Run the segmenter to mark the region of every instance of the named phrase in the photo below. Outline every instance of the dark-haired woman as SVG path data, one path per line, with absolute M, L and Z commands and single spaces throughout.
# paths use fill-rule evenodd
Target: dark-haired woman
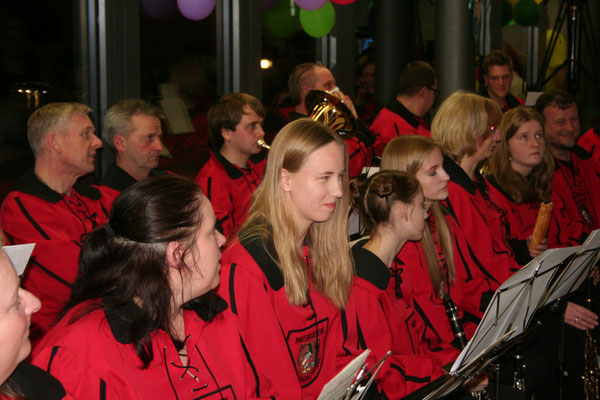
M 356 271 L 351 298 L 346 311 L 348 330 L 346 346 L 351 349 L 371 349 L 369 364 L 373 364 L 384 356 L 388 350 L 392 351 L 390 358 L 383 366 L 376 379 L 379 388 L 385 398 L 398 399 L 434 380 L 443 374 L 441 366 L 453 360 L 459 354 L 455 348 L 445 353 L 441 347 L 438 353 L 432 353 L 418 335 L 414 313 L 403 300 L 392 296 L 390 288 L 395 284 L 391 271 L 398 254 L 407 241 L 421 240 L 427 215 L 423 193 L 417 179 L 403 172 L 393 171 L 381 171 L 370 178 L 364 194 L 363 210 L 373 227 L 370 238 L 357 242 L 352 249 Z
M 337 134 L 323 124 L 307 119 L 300 119 L 286 125 L 275 138 L 270 151 L 264 176 L 248 216 L 237 237 L 223 255 L 222 261 L 223 267 L 219 293 L 229 300 L 232 311 L 238 315 L 250 359 L 256 367 L 260 391 L 262 395 L 285 399 L 317 398 L 322 388 L 336 373 L 337 351 L 341 350 L 342 338 L 340 319 L 342 309 L 346 306 L 352 281 L 353 269 L 347 238 L 348 192 L 347 157 L 343 142 Z
M 225 239 L 215 228 L 215 216 L 208 200 L 193 182 L 173 176 L 146 179 L 128 188 L 116 199 L 108 223 L 88 236 L 82 249 L 79 272 L 66 313 L 35 350 L 33 362 L 59 379 L 71 397 L 90 399 L 98 398 L 147 399 L 243 398 L 255 396 L 255 392 L 246 378 L 250 375 L 241 345 L 239 332 L 225 301 L 211 291 L 219 284 L 219 249 Z

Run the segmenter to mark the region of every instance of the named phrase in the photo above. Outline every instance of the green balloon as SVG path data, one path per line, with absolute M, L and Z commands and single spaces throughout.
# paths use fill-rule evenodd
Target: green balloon
M 298 21 L 298 9 L 293 2 L 293 0 L 279 0 L 277 4 L 272 8 L 266 11 L 266 20 L 268 28 L 276 35 L 282 37 L 291 37 L 299 30 Z
M 310 10 L 300 9 L 300 23 L 306 33 L 311 36 L 317 38 L 327 35 L 331 30 L 335 23 L 335 11 L 333 6 L 329 1 L 324 6 L 316 10 Z
M 520 0 L 513 6 L 514 15 L 514 19 L 516 23 L 522 26 L 530 26 L 537 25 L 539 19 L 540 13 L 539 5 L 533 0 Z
M 513 7 L 509 0 L 502 0 L 502 25 L 504 26 L 508 25 L 513 18 Z

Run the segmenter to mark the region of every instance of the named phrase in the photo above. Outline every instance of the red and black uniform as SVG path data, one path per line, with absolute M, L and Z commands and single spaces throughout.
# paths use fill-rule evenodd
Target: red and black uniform
M 509 111 L 509 110 L 517 107 L 522 106 L 525 104 L 523 100 L 515 96 L 510 93 L 507 93 L 504 104 L 502 107 L 502 111 L 505 112 Z M 490 96 L 488 92 L 487 87 L 484 87 L 481 93 L 482 97 L 490 98 Z
M 121 168 L 116 164 L 112 164 L 108 169 L 103 177 L 99 188 L 102 192 L 103 198 L 106 199 L 105 204 L 108 204 L 110 210 L 115 199 L 126 189 L 137 182 L 135 178 Z M 149 177 L 171 175 L 170 173 L 160 170 L 154 169 L 149 172 Z
M 449 175 L 451 180 L 448 184 L 449 196 L 443 203 L 447 215 L 451 216 L 454 221 L 453 226 L 457 251 L 462 263 L 457 263 L 456 276 L 457 280 L 461 280 L 463 285 L 462 309 L 477 319 L 481 318 L 495 290 L 515 271 L 519 269 L 519 265 L 511 256 L 511 252 L 506 244 L 506 216 L 502 214 L 502 210 L 489 201 L 487 184 L 479 172 L 475 171 L 476 181 L 471 180 L 461 167 L 448 157 L 444 156 L 444 169 Z
M 251 204 L 252 195 L 261 182 L 266 163 L 267 150 L 251 157 L 248 161 L 248 168 L 242 168 L 230 162 L 217 151 L 213 149 L 210 154 L 210 158 L 199 171 L 195 179 L 196 183 L 200 186 L 211 203 L 223 234 L 228 240 L 239 229 L 245 220 Z
M 362 247 L 367 239 L 356 244 L 352 249 L 356 272 L 348 305 L 343 315 L 343 326 L 348 326 L 344 345 L 349 351 L 371 349 L 367 362 L 371 367 L 391 349 L 392 353 L 382 366 L 376 378 L 376 383 L 384 398 L 399 399 L 432 381 L 443 374 L 442 366 L 458 357 L 458 350 L 451 348 L 439 348 L 434 353 L 420 339 L 415 326 L 418 322 L 415 318 L 414 312 L 403 300 L 390 295 L 390 287 L 393 291 L 394 281 L 389 269 L 376 255 Z
M 577 144 L 589 153 L 595 161 L 600 162 L 600 125 L 598 125 L 593 128 L 589 130 L 584 134 L 579 137 Z
M 443 301 L 439 293 L 435 293 L 431 280 L 423 249 L 420 242 L 408 241 L 395 259 L 391 269 L 394 284 L 389 286 L 391 296 L 402 299 L 415 311 L 415 315 L 421 320 L 419 334 L 420 341 L 427 343 L 428 347 L 434 350 L 442 346 L 450 344 L 459 349 L 459 345 L 452 330 Z M 462 282 L 457 280 L 454 284 L 450 285 L 446 270 L 444 281 L 444 289 L 450 296 L 456 305 L 462 304 Z M 476 323 L 464 320 L 463 325 L 467 340 L 471 338 L 476 328 Z M 440 251 L 440 262 L 445 270 L 445 265 Z M 459 318 L 463 317 L 462 309 L 459 309 Z M 461 263 L 460 258 L 454 264 Z
M 68 312 L 40 343 L 33 353 L 33 363 L 47 371 L 61 381 L 69 396 L 81 399 L 231 399 L 256 398 L 255 380 L 245 355 L 235 317 L 228 312 L 226 302 L 218 297 L 218 315 L 208 323 L 208 310 L 204 307 L 183 311 L 187 360 L 184 364 L 172 339 L 161 328 L 149 331 L 152 360 L 144 369 L 130 336 L 132 321 L 141 310 L 135 303 L 131 302 L 118 309 L 100 308 L 71 323 L 72 316 L 90 306 L 90 302 L 83 303 Z
M 232 312 L 237 315 L 250 359 L 258 374 L 258 385 L 261 395 L 284 399 L 317 398 L 323 387 L 336 373 L 337 354 L 341 354 L 343 338 L 340 321 L 341 311 L 310 284 L 306 303 L 302 305 L 291 305 L 287 299 L 283 274 L 269 254 L 275 254 L 273 246 L 261 238 L 255 238 L 249 241 L 240 243 L 237 239 L 223 254 L 219 294 L 228 300 Z M 306 267 L 310 271 L 310 259 L 308 248 L 304 247 L 304 256 Z
M 40 339 L 55 321 L 70 295 L 72 286 L 77 274 L 80 249 L 86 235 L 107 221 L 108 213 L 99 189 L 81 184 L 75 184 L 70 195 L 60 194 L 50 189 L 30 169 L 18 180 L 14 191 L 10 192 L 3 202 L 0 212 L 0 224 L 10 244 L 36 243 L 22 281 L 24 287 L 40 299 L 42 306 L 41 310 L 31 316 L 32 328 L 30 337 L 33 343 Z
M 594 230 L 600 228 L 600 164 L 590 158 L 590 154 L 576 145 L 571 153 L 571 162 L 555 159 L 555 169 L 552 181 L 552 199 L 555 209 L 563 224 L 559 226 L 560 230 L 565 232 L 567 237 L 572 241 L 581 242 Z
M 423 118 L 419 117 L 412 113 L 401 103 L 394 97 L 385 107 L 381 109 L 370 128 L 376 138 L 374 146 L 374 151 L 376 156 L 381 157 L 385 147 L 391 140 L 400 135 L 421 135 L 427 137 L 431 136 L 430 132 Z
M 371 165 L 372 153 L 372 146 L 375 139 L 371 132 L 359 118 L 357 121 L 357 130 L 348 135 L 339 132 L 344 142 L 349 158 L 348 170 L 349 178 L 352 179 L 356 178 L 361 175 L 364 168 Z M 294 111 L 290 111 L 290 122 L 301 118 L 307 118 L 307 116 Z

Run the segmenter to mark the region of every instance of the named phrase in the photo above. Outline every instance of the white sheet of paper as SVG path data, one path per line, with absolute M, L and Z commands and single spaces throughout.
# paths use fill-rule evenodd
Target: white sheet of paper
M 3 246 L 3 250 L 7 253 L 13 264 L 18 275 L 22 275 L 26 267 L 32 252 L 35 246 L 35 243 L 30 243 L 28 244 L 17 245 L 9 246 Z
M 347 389 L 352 383 L 370 352 L 369 348 L 356 357 L 341 371 L 324 386 L 317 400 L 339 400 L 344 398 L 347 393 Z

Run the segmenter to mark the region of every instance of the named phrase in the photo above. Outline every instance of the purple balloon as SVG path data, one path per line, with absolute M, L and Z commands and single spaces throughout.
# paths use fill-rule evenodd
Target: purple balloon
M 185 17 L 191 20 L 201 20 L 207 17 L 214 9 L 216 4 L 216 0 L 177 0 L 177 4 L 180 11 Z
M 273 7 L 278 1 L 279 0 L 262 0 L 262 10 L 265 11 Z
M 142 6 L 144 11 L 151 17 L 158 20 L 163 20 L 175 16 L 177 13 L 177 5 L 176 0 L 142 0 Z
M 329 0 L 294 0 L 297 5 L 301 8 L 307 10 L 315 10 L 319 9 L 325 5 Z

